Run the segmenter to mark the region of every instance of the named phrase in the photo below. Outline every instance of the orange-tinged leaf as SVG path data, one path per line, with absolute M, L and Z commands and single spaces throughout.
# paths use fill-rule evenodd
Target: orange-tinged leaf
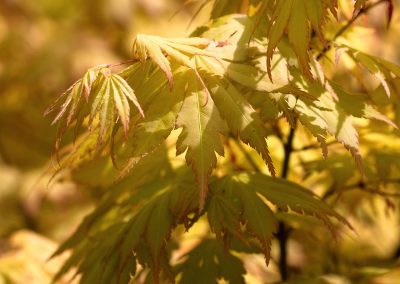
M 167 77 L 170 88 L 172 89 L 173 85 L 173 76 L 171 68 L 171 60 L 173 60 L 184 66 L 194 69 L 194 65 L 190 59 L 195 55 L 203 55 L 212 56 L 212 54 L 208 53 L 205 49 L 211 41 L 207 39 L 197 38 L 164 38 L 157 36 L 146 35 L 138 34 L 133 47 L 133 56 L 143 62 L 149 57 L 163 70 Z
M 60 110 L 53 122 L 61 121 L 57 136 L 56 146 L 58 146 L 60 138 L 69 127 L 76 121 L 75 130 L 75 134 L 88 116 L 89 127 L 94 128 L 99 127 L 99 143 L 102 142 L 104 134 L 114 128 L 117 116 L 123 126 L 126 137 L 129 130 L 130 114 L 131 111 L 129 101 L 133 103 L 143 118 L 144 114 L 143 111 L 137 99 L 133 90 L 125 80 L 119 74 L 111 74 L 110 70 L 101 72 L 101 69 L 106 67 L 100 67 L 89 69 L 82 79 L 79 80 L 66 91 L 60 98 L 66 97 L 64 102 L 60 106 Z M 57 105 L 62 100 L 58 100 L 46 113 L 53 111 Z
M 327 12 L 323 5 L 322 1 L 318 0 L 307 0 L 309 1 L 305 1 L 305 5 L 307 12 L 308 18 L 314 31 L 315 31 L 318 36 L 320 40 L 323 44 L 326 44 L 322 29 L 323 26 L 325 22 Z
M 100 68 L 90 68 L 83 77 L 82 80 L 84 91 L 83 93 L 86 99 L 87 100 L 91 91 L 93 84 L 97 78 L 100 72 Z
M 112 81 L 111 76 L 110 76 L 105 79 L 104 85 L 105 83 L 106 87 L 105 85 L 104 95 L 102 97 L 98 111 L 99 113 L 99 142 L 102 141 L 104 133 L 109 130 L 110 130 L 115 120 L 115 108 L 113 96 L 114 91 L 112 88 Z
M 172 73 L 169 61 L 168 60 L 157 43 L 156 43 L 150 38 L 142 35 L 138 35 L 135 42 L 134 47 L 133 53 L 134 57 L 139 58 L 143 63 L 149 57 L 163 70 L 167 77 L 169 82 L 170 88 L 172 88 L 173 82 Z
M 112 80 L 111 85 L 111 89 L 112 89 L 115 106 L 118 112 L 119 118 L 124 129 L 125 134 L 126 136 L 129 129 L 130 109 L 129 104 L 127 99 L 118 88 L 118 84 Z
M 144 113 L 137 99 L 133 89 L 130 86 L 120 75 L 116 74 L 113 74 L 111 75 L 114 81 L 114 82 L 118 83 L 118 86 L 121 90 L 123 95 L 127 98 L 135 105 L 142 117 L 144 117 Z

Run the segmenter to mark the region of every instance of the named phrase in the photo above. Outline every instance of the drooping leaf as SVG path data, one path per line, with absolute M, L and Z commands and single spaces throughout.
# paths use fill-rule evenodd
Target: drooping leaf
M 97 95 L 92 104 L 90 115 L 90 122 L 98 115 L 99 117 L 99 140 L 101 141 L 104 134 L 105 133 L 110 131 L 115 122 L 117 115 L 123 126 L 126 136 L 129 129 L 130 111 L 128 99 L 136 106 L 142 116 L 144 116 L 143 112 L 131 87 L 117 74 L 109 74 L 103 78 L 100 84 Z
M 156 282 L 160 270 L 164 266 L 160 266 L 162 257 L 166 254 L 165 249 L 166 243 L 170 236 L 172 229 L 178 224 L 188 224 L 187 216 L 197 210 L 198 202 L 195 193 L 198 190 L 194 184 L 193 176 L 186 171 L 180 171 L 176 178 L 164 180 L 158 183 L 154 182 L 146 186 L 142 187 L 142 191 L 151 190 L 158 193 L 151 198 L 131 221 L 126 224 L 125 235 L 121 236 L 123 240 L 121 244 L 125 251 L 130 249 L 139 250 L 144 248 L 142 241 L 148 246 L 148 252 L 151 258 L 151 263 L 146 263 L 153 271 Z
M 222 156 L 224 151 L 219 135 L 225 133 L 225 125 L 213 101 L 208 99 L 208 91 L 198 83 L 196 77 L 193 75 L 186 78 L 192 82 L 188 89 L 181 109 L 178 116 L 177 123 L 178 127 L 184 127 L 177 141 L 177 154 L 182 154 L 187 148 L 186 159 L 187 163 L 191 165 L 195 174 L 200 191 L 200 209 L 203 208 L 208 188 L 208 181 L 212 170 L 216 165 L 216 153 Z
M 126 135 L 129 129 L 129 122 L 131 113 L 129 103 L 129 101 L 134 104 L 142 116 L 144 115 L 142 110 L 132 89 L 124 79 L 116 74 L 104 74 L 104 67 L 96 67 L 88 70 L 86 74 L 79 80 L 75 83 L 47 110 L 45 114 L 52 112 L 59 106 L 60 110 L 53 121 L 53 123 L 59 122 L 59 129 L 56 144 L 57 150 L 62 134 L 75 123 L 75 131 L 84 124 L 85 118 L 89 117 L 89 125 L 96 121 L 94 128 L 99 127 L 98 136 L 98 141 L 101 142 L 106 134 L 111 132 L 117 118 L 121 121 Z M 65 97 L 64 103 L 60 102 Z
M 246 226 L 246 230 L 260 242 L 267 264 L 270 259 L 270 248 L 273 235 L 277 228 L 277 221 L 271 209 L 260 198 L 255 191 L 242 188 L 240 184 L 236 184 L 233 180 L 232 176 L 226 176 L 220 180 L 215 181 L 212 185 L 212 194 L 208 210 L 211 210 L 208 216 L 211 228 L 216 234 L 218 239 L 223 240 L 227 247 L 232 236 L 242 240 L 241 226 L 236 225 L 237 219 Z M 226 223 L 220 220 L 225 217 Z
M 126 134 L 129 129 L 129 106 L 128 99 L 132 102 L 138 110 L 141 116 L 144 117 L 143 111 L 139 103 L 133 90 L 129 85 L 122 77 L 117 74 L 114 74 L 110 76 L 113 81 L 114 95 L 114 99 L 117 109 L 119 113 L 119 117 L 124 127 Z
M 118 266 L 123 264 L 124 259 L 118 249 L 114 254 L 110 254 L 110 249 L 114 247 L 114 244 L 117 240 L 122 228 L 118 226 L 112 226 L 106 229 L 98 231 L 92 241 L 83 240 L 74 248 L 74 252 L 55 276 L 53 281 L 56 281 L 69 271 L 75 265 L 80 264 L 75 275 L 81 274 L 80 283 L 111 283 L 118 284 L 118 277 L 113 273 L 118 270 Z M 136 266 L 127 267 L 129 273 L 135 274 Z M 135 261 L 135 257 L 131 254 L 131 258 Z
M 288 38 L 297 56 L 302 70 L 307 76 L 311 77 L 311 73 L 308 66 L 309 58 L 308 52 L 310 37 L 310 33 L 309 24 L 307 20 L 306 8 L 306 4 L 309 0 L 305 1 L 293 1 L 291 8 L 293 12 L 289 18 L 288 27 Z
M 267 36 L 268 37 L 267 58 L 267 70 L 270 78 L 272 79 L 271 69 L 272 67 L 271 61 L 275 49 L 287 30 L 289 41 L 298 58 L 300 67 L 303 73 L 310 78 L 312 77 L 309 64 L 310 58 L 308 51 L 310 43 L 311 26 L 315 31 L 323 43 L 325 43 L 321 28 L 325 23 L 329 16 L 329 11 L 334 15 L 337 7 L 337 1 L 333 0 L 326 0 L 322 1 L 316 0 L 281 0 L 276 2 L 273 13 L 271 18 L 271 22 Z
M 306 189 L 295 183 L 282 179 L 273 179 L 267 176 L 255 173 L 257 174 L 241 175 L 237 178 L 243 183 L 246 183 L 246 187 L 251 187 L 268 200 L 279 207 L 281 209 L 285 211 L 289 209 L 298 213 L 314 216 L 320 219 L 331 229 L 333 228 L 331 217 L 352 228 L 346 219 L 335 211 L 316 196 Z
M 224 177 L 213 184 L 212 198 L 223 198 L 236 209 L 241 216 L 242 220 L 246 221 L 246 227 L 251 232 L 268 248 L 269 244 L 269 240 L 276 228 L 276 219 L 272 214 L 268 213 L 269 209 L 265 209 L 267 205 L 260 196 L 262 196 L 277 206 L 282 210 L 286 211 L 289 209 L 300 214 L 304 214 L 316 217 L 322 220 L 328 227 L 333 232 L 334 225 L 331 219 L 333 218 L 350 227 L 349 223 L 340 215 L 309 191 L 299 185 L 283 179 L 269 177 L 269 176 L 257 173 L 239 173 L 241 174 L 229 175 Z M 229 226 L 221 226 L 226 232 L 230 232 L 235 227 Z M 209 223 L 217 225 L 218 232 L 222 230 L 216 219 Z M 257 224 L 260 220 L 260 215 L 263 215 L 262 224 Z
M 111 128 L 116 118 L 115 107 L 115 102 L 113 97 L 115 89 L 114 91 L 112 84 L 111 78 L 109 77 L 104 78 L 101 84 L 99 92 L 92 105 L 90 116 L 91 123 L 96 117 L 98 114 L 99 124 L 99 142 L 102 141 L 104 133 L 111 131 Z
M 237 198 L 241 201 L 243 207 L 241 207 L 242 214 L 242 218 L 245 222 L 246 226 L 246 229 L 250 231 L 260 241 L 264 255 L 268 264 L 270 257 L 270 248 L 271 244 L 272 234 L 276 232 L 277 228 L 277 224 L 276 219 L 272 211 L 258 196 L 255 191 L 244 190 L 236 187 L 236 194 Z M 230 186 L 235 187 L 235 185 L 233 184 Z
M 87 100 L 91 91 L 93 84 L 96 80 L 100 73 L 100 68 L 90 68 L 85 74 L 82 79 L 82 82 L 84 90 L 84 95 L 86 99 Z
M 310 22 L 312 28 L 318 36 L 318 37 L 323 44 L 326 44 L 325 39 L 323 33 L 323 28 L 326 21 L 328 17 L 328 11 L 330 11 L 335 17 L 336 13 L 337 2 L 336 4 L 335 1 L 326 1 L 313 0 L 309 1 L 305 1 L 306 13 Z
M 243 237 L 240 231 L 240 212 L 227 200 L 223 196 L 217 195 L 213 195 L 210 200 L 207 209 L 207 214 L 209 223 L 212 230 L 216 236 L 219 241 L 225 241 L 229 238 L 229 234 L 243 240 Z
M 159 265 L 161 262 L 162 254 L 165 254 L 164 249 L 171 233 L 171 229 L 173 225 L 174 220 L 172 215 L 168 214 L 169 208 L 169 198 L 162 199 L 160 198 L 157 202 L 156 206 L 148 207 L 150 211 L 150 215 L 147 220 L 147 227 L 145 233 L 146 238 L 144 239 L 149 247 L 150 254 L 152 258 L 152 267 L 157 274 L 160 269 Z

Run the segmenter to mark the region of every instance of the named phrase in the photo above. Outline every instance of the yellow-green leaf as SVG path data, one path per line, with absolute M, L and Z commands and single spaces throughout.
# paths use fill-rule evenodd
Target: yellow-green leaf
M 178 115 L 177 123 L 178 127 L 184 127 L 177 141 L 177 154 L 182 154 L 187 148 L 186 159 L 187 163 L 192 166 L 200 191 L 200 210 L 204 205 L 208 189 L 208 180 L 212 170 L 216 165 L 216 153 L 223 156 L 224 150 L 219 135 L 225 133 L 225 124 L 220 115 L 218 110 L 213 101 L 208 99 L 209 93 L 200 83 L 194 74 L 186 78 L 191 82 L 189 86 L 181 109 Z
M 194 69 L 194 66 L 191 59 L 194 55 L 210 55 L 205 49 L 211 41 L 207 39 L 197 38 L 164 38 L 156 36 L 138 34 L 133 47 L 133 56 L 143 62 L 149 57 L 154 61 L 167 76 L 170 88 L 173 86 L 173 76 L 170 64 L 170 60 L 173 60 L 184 66 Z
M 235 86 L 231 84 L 226 78 L 219 78 L 206 73 L 205 81 L 210 91 L 212 98 L 222 117 L 227 123 L 232 134 L 240 138 L 244 142 L 254 148 L 262 157 L 267 164 L 269 170 L 272 175 L 275 175 L 275 171 L 272 160 L 269 154 L 266 139 L 266 132 L 258 113 L 253 108 L 250 104 L 238 90 Z M 209 62 L 200 58 L 199 63 L 202 67 L 203 70 L 210 70 Z

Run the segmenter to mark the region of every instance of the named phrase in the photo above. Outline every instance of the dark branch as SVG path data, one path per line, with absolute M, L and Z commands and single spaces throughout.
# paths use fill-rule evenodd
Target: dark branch
M 288 274 L 287 251 L 287 244 L 290 234 L 291 230 L 284 222 L 280 221 L 278 227 L 277 237 L 279 242 L 280 254 L 279 264 L 279 268 L 282 280 L 284 281 L 288 279 Z M 290 131 L 286 142 L 284 145 L 284 158 L 282 166 L 281 178 L 287 179 L 289 171 L 290 159 L 293 152 L 293 144 L 296 128 L 296 120 L 294 126 Z

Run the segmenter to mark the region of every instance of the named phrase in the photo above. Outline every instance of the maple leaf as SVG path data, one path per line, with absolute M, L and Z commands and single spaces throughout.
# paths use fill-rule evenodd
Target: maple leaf
M 93 281 L 90 283 L 118 283 L 128 275 L 136 273 L 136 265 L 128 266 L 138 260 L 142 266 L 151 268 L 154 282 L 159 283 L 160 270 L 167 275 L 171 273 L 171 269 L 167 261 L 168 254 L 165 247 L 173 228 L 180 224 L 189 224 L 188 215 L 197 211 L 198 202 L 193 176 L 188 170 L 184 169 L 177 171 L 177 175 L 168 176 L 139 186 L 137 191 L 128 197 L 120 187 L 127 189 L 127 184 L 122 183 L 114 188 L 117 192 L 108 195 L 96 209 L 86 217 L 75 233 L 54 253 L 53 257 L 72 247 L 78 247 L 57 274 L 54 280 L 57 280 L 74 266 L 78 266 L 78 272 L 85 281 Z M 122 217 L 109 220 L 109 214 Z M 86 239 L 88 235 L 94 236 L 91 240 Z M 90 257 L 85 257 L 86 252 L 90 252 Z M 117 200 L 122 202 L 117 205 Z
M 225 125 L 217 109 L 212 101 L 207 101 L 208 91 L 198 83 L 194 74 L 186 79 L 193 82 L 189 87 L 182 106 L 178 116 L 177 123 L 178 127 L 184 127 L 177 141 L 177 155 L 181 154 L 187 149 L 186 157 L 187 163 L 192 165 L 200 191 L 200 210 L 203 208 L 208 188 L 208 178 L 211 173 L 212 168 L 216 167 L 216 152 L 223 157 L 224 151 L 219 134 L 225 133 Z
M 208 218 L 212 231 L 216 234 L 218 239 L 224 241 L 226 246 L 228 246 L 227 242 L 230 240 L 229 235 L 234 236 L 241 240 L 244 240 L 239 222 L 246 225 L 246 230 L 258 239 L 260 243 L 267 262 L 268 264 L 270 257 L 270 249 L 272 237 L 277 228 L 277 221 L 272 211 L 257 195 L 255 191 L 242 188 L 231 180 L 232 176 L 225 176 L 224 178 L 215 181 L 212 185 L 212 195 L 207 212 L 209 212 Z
M 218 94 L 209 91 L 206 82 L 208 78 L 203 79 L 196 68 L 203 68 L 208 65 L 213 65 L 209 72 L 221 76 L 225 83 L 230 82 L 223 78 L 226 66 L 222 61 L 227 55 L 232 53 L 235 49 L 226 49 L 225 46 L 212 48 L 208 46 L 207 51 L 192 47 L 205 42 L 199 38 L 194 38 L 193 42 L 181 39 L 164 39 L 157 37 L 139 35 L 133 51 L 140 60 L 147 60 L 147 53 L 167 76 L 170 86 L 173 74 L 170 62 L 191 69 L 193 73 L 190 77 L 186 74 L 186 80 L 192 81 L 199 90 L 195 90 L 196 96 L 186 96 L 181 110 L 178 116 L 177 126 L 183 126 L 183 131 L 177 142 L 177 154 L 183 153 L 187 149 L 186 160 L 192 167 L 196 176 L 200 191 L 200 208 L 203 207 L 208 185 L 208 177 L 216 162 L 215 152 L 223 155 L 223 148 L 218 139 L 218 134 L 224 132 L 223 120 L 219 118 L 220 116 L 221 108 L 229 109 L 224 104 L 224 97 L 234 97 L 230 104 L 238 110 L 239 120 L 243 118 L 245 122 L 233 121 L 232 116 L 226 117 L 227 113 L 225 109 L 221 114 L 228 123 L 233 133 L 241 137 L 244 142 L 257 149 L 267 163 L 271 173 L 275 174 L 265 139 L 266 135 L 263 126 L 256 113 L 241 95 L 237 92 L 233 86 L 229 88 L 233 94 L 219 94 L 224 89 L 214 89 Z M 247 69 L 234 70 L 230 68 L 227 72 L 229 76 L 239 81 L 241 76 L 246 73 Z M 213 78 L 213 85 L 217 85 L 218 81 Z M 169 57 L 164 56 L 161 51 L 167 52 Z M 153 51 L 151 56 L 150 51 L 157 48 L 157 52 Z M 177 92 L 183 92 L 182 88 L 178 88 Z M 176 92 L 176 88 L 171 88 L 172 92 Z M 210 94 L 214 101 L 209 101 Z M 155 56 L 163 56 L 163 58 L 155 58 Z M 269 88 L 279 88 L 277 85 Z M 159 62 L 167 62 L 167 65 Z M 187 43 L 186 46 L 180 43 Z M 253 72 L 258 72 L 256 68 Z M 138 159 L 134 158 L 133 162 Z
M 246 230 L 253 234 L 261 243 L 267 262 L 269 261 L 271 240 L 273 234 L 277 229 L 277 219 L 269 207 L 260 196 L 262 196 L 277 206 L 282 210 L 286 211 L 289 209 L 298 213 L 317 217 L 323 221 L 333 234 L 335 234 L 334 227 L 331 218 L 334 218 L 351 228 L 350 224 L 340 215 L 306 189 L 292 182 L 277 178 L 273 178 L 259 173 L 237 173 L 239 174 L 228 175 L 216 180 L 212 184 L 211 200 L 207 208 L 209 221 L 211 228 L 216 234 L 217 238 L 224 241 L 229 240 L 229 234 L 241 240 L 243 237 L 240 227 L 237 223 L 238 215 L 242 223 L 246 225 Z M 222 220 L 223 216 L 225 221 Z
M 182 275 L 178 283 L 183 284 L 196 283 L 200 284 L 204 283 L 217 284 L 219 279 L 223 278 L 230 283 L 245 283 L 244 275 L 245 271 L 242 261 L 235 255 L 229 251 L 225 251 L 223 247 L 216 241 L 211 239 L 205 239 L 197 246 L 185 255 L 184 254 L 185 261 L 177 266 L 175 269 L 177 275 Z
M 309 63 L 310 60 L 308 51 L 310 42 L 311 25 L 323 43 L 325 43 L 321 28 L 327 20 L 329 15 L 328 11 L 335 13 L 337 5 L 337 1 L 327 0 L 323 1 L 317 0 L 282 0 L 276 2 L 272 16 L 267 36 L 268 37 L 267 58 L 267 70 L 270 78 L 272 81 L 271 67 L 272 69 L 271 61 L 275 49 L 287 30 L 288 39 L 291 45 L 298 58 L 301 70 L 307 77 L 312 78 Z
M 124 128 L 125 134 L 127 134 L 129 127 L 130 112 L 128 99 L 138 108 L 141 115 L 144 116 L 143 112 L 132 89 L 123 78 L 116 74 L 108 74 L 101 82 L 96 97 L 91 105 L 90 120 L 91 121 L 99 114 L 99 140 L 101 140 L 104 133 L 108 131 L 113 124 L 116 117 L 116 113 L 115 110 L 117 110 L 119 119 Z
M 400 67 L 395 64 L 378 57 L 374 56 L 368 54 L 350 47 L 346 45 L 338 45 L 338 47 L 345 52 L 358 64 L 363 66 L 380 81 L 388 97 L 391 95 L 392 89 L 396 90 L 392 83 L 395 78 L 400 78 Z
M 358 135 L 357 131 L 353 125 L 352 116 L 364 118 L 371 118 L 383 121 L 393 126 L 395 126 L 389 119 L 378 112 L 368 103 L 359 100 L 347 93 L 335 83 L 325 79 L 321 69 L 315 61 L 312 61 L 315 77 L 320 79 L 311 81 L 306 79 L 299 70 L 293 67 L 283 65 L 277 69 L 278 73 L 287 73 L 289 83 L 285 86 L 275 90 L 265 90 L 270 93 L 265 94 L 265 100 L 272 99 L 287 118 L 293 127 L 296 118 L 316 137 L 321 144 L 324 157 L 327 155 L 327 148 L 325 142 L 327 132 L 328 133 L 335 136 L 338 141 L 343 143 L 346 148 L 350 150 L 360 170 L 362 171 L 361 156 L 359 149 Z M 395 65 L 387 65 L 392 68 L 394 73 L 398 71 Z M 266 70 L 267 66 L 257 65 L 260 70 Z M 279 81 L 282 81 L 281 76 L 278 76 Z M 360 108 L 356 109 L 357 104 Z M 305 93 L 309 95 L 302 95 Z
M 138 102 L 133 90 L 124 79 L 117 74 L 103 74 L 102 68 L 89 69 L 85 75 L 68 89 L 44 114 L 48 114 L 55 110 L 58 106 L 60 110 L 54 119 L 53 124 L 59 121 L 59 129 L 56 142 L 56 150 L 58 148 L 61 137 L 70 126 L 76 121 L 75 129 L 81 127 L 84 121 L 85 117 L 89 117 L 89 124 L 92 124 L 94 119 L 98 116 L 98 141 L 101 142 L 105 134 L 109 133 L 115 123 L 117 116 L 122 123 L 126 136 L 129 129 L 130 109 L 129 102 L 133 103 L 143 117 L 143 112 Z M 60 102 L 65 97 L 64 103 Z
M 143 62 L 150 58 L 163 70 L 168 79 L 169 85 L 171 89 L 173 85 L 173 77 L 169 60 L 166 55 L 182 65 L 190 68 L 195 69 L 193 62 L 189 59 L 195 55 L 210 55 L 204 49 L 210 44 L 210 40 L 202 38 L 171 38 L 169 39 L 156 36 L 138 34 L 133 47 L 133 56 Z
M 241 240 L 244 239 L 240 230 L 240 212 L 227 200 L 222 196 L 215 194 L 213 194 L 208 204 L 207 209 L 207 213 L 208 221 L 210 225 L 211 229 L 216 236 L 219 241 L 225 241 L 230 238 L 228 238 L 228 233 L 236 237 Z
M 261 174 L 255 173 L 253 174 L 239 174 L 234 177 L 243 186 L 251 188 L 263 196 L 269 201 L 278 206 L 282 210 L 286 211 L 289 209 L 300 214 L 310 215 L 320 219 L 324 222 L 334 235 L 334 225 L 331 219 L 333 218 L 351 228 L 352 228 L 348 221 L 316 196 L 308 190 L 297 184 L 283 179 L 274 179 Z
M 199 61 L 199 66 L 205 71 L 206 81 L 211 94 L 211 96 L 222 117 L 227 123 L 230 130 L 235 136 L 240 137 L 241 140 L 256 150 L 262 157 L 267 164 L 270 172 L 274 177 L 275 171 L 272 160 L 269 154 L 266 139 L 266 131 L 258 114 L 240 92 L 225 78 L 218 78 L 207 73 L 207 70 L 211 70 L 214 68 L 210 67 L 209 62 L 200 58 Z
M 175 81 L 175 86 L 171 93 L 167 86 L 167 82 L 160 69 L 150 75 L 148 78 L 135 86 L 140 103 L 146 111 L 146 116 L 142 119 L 138 120 L 138 116 L 135 121 L 135 126 L 131 132 L 129 140 L 132 141 L 128 161 L 124 164 L 119 173 L 117 179 L 121 179 L 127 175 L 140 160 L 157 149 L 165 140 L 175 127 L 176 118 L 182 107 L 183 100 L 185 93 L 184 91 L 187 84 L 184 69 L 179 69 L 174 71 Z

